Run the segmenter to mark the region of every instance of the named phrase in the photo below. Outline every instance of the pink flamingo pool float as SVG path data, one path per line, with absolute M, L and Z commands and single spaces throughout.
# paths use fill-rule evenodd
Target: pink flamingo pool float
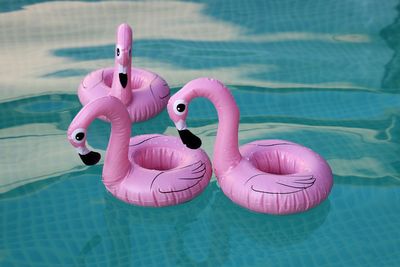
M 205 152 L 201 149 L 193 150 L 186 147 L 179 138 L 156 134 L 136 136 L 130 139 L 131 129 L 131 120 L 124 104 L 118 99 L 113 96 L 105 96 L 92 101 L 81 109 L 69 126 L 67 135 L 70 142 L 77 150 L 83 162 L 88 165 L 96 164 L 100 159 L 100 154 L 89 150 L 86 145 L 86 129 L 96 117 L 104 116 L 111 124 L 111 134 L 106 152 L 103 170 L 103 181 L 108 191 L 121 200 L 136 205 L 157 207 L 178 204 L 189 200 L 200 194 L 208 184 L 212 173 L 211 163 Z
M 170 118 L 174 121 L 182 140 L 189 148 L 196 149 L 201 146 L 201 141 L 187 129 L 186 122 L 188 111 L 187 106 L 193 98 L 204 97 L 210 100 L 216 108 L 219 122 L 214 150 L 213 167 L 220 186 L 224 193 L 234 202 L 253 211 L 274 214 L 286 214 L 302 212 L 314 207 L 326 199 L 330 192 L 333 184 L 332 173 L 328 164 L 321 156 L 309 149 L 300 145 L 284 140 L 266 140 L 254 141 L 238 148 L 238 136 L 239 110 L 233 97 L 229 90 L 219 81 L 207 78 L 198 78 L 186 84 L 183 88 L 170 98 L 167 108 Z
M 132 28 L 127 24 L 122 24 L 118 27 L 115 52 L 115 67 L 96 70 L 85 77 L 78 88 L 78 96 L 83 106 L 95 99 L 105 96 L 110 95 L 114 96 L 122 101 L 129 113 L 132 122 L 136 122 L 146 120 L 158 114 L 167 104 L 170 94 L 170 90 L 166 81 L 156 74 L 146 70 L 138 68 L 132 68 Z

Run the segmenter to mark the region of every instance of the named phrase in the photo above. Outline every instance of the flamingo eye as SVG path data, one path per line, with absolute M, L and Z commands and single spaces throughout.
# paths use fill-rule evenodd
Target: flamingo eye
M 176 100 L 174 103 L 174 113 L 178 115 L 181 115 L 185 113 L 187 109 L 186 108 L 187 103 L 183 100 Z
M 177 109 L 178 112 L 184 112 L 184 111 L 186 107 L 184 104 L 178 104 L 176 109 Z
M 86 135 L 82 132 L 80 132 L 76 134 L 75 137 L 76 140 L 79 141 L 83 140 L 83 139 L 85 136 Z
M 117 57 L 120 57 L 122 52 L 122 49 L 120 45 L 116 45 L 116 49 L 115 52 Z
M 76 129 L 72 134 L 73 135 L 71 135 L 74 142 L 79 144 L 84 142 L 86 139 L 86 130 L 82 128 L 78 128 L 80 129 Z

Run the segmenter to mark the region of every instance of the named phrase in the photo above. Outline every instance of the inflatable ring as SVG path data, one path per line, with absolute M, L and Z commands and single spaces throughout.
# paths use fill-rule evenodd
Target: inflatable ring
M 192 150 L 183 145 L 179 138 L 162 135 L 143 135 L 130 138 L 131 130 L 131 121 L 125 106 L 120 100 L 112 96 L 106 96 L 97 99 L 84 106 L 71 123 L 68 130 L 68 138 L 70 142 L 77 150 L 83 162 L 87 165 L 95 165 L 100 159 L 100 154 L 89 150 L 86 145 L 86 136 L 87 128 L 96 117 L 103 116 L 112 124 L 110 138 L 106 153 L 103 170 L 103 181 L 108 191 L 116 197 L 128 203 L 143 206 L 152 206 L 156 207 L 174 205 L 190 200 L 202 192 L 209 183 L 212 172 L 210 160 L 202 149 Z
M 78 89 L 78 96 L 82 105 L 86 105 L 93 100 L 104 96 L 111 95 L 121 100 L 125 105 L 129 113 L 132 122 L 144 121 L 156 115 L 163 110 L 167 103 L 170 95 L 170 89 L 166 81 L 155 73 L 142 69 L 136 68 L 132 68 L 132 30 L 128 24 L 123 24 L 118 27 L 117 34 L 117 43 L 115 53 L 115 67 L 100 69 L 92 72 L 83 79 Z
M 175 123 L 182 141 L 190 148 L 196 149 L 201 145 L 201 141 L 188 130 L 186 126 L 187 106 L 193 98 L 200 97 L 208 98 L 215 106 L 218 113 L 219 122 L 214 151 L 213 167 L 220 186 L 224 193 L 234 202 L 253 211 L 274 214 L 286 214 L 302 212 L 316 206 L 329 196 L 333 183 L 332 172 L 327 162 L 320 155 L 305 147 L 285 140 L 265 140 L 253 142 L 242 146 L 239 151 L 238 142 L 239 111 L 231 92 L 220 82 L 214 79 L 200 78 L 188 83 L 169 100 L 168 109 L 169 116 Z

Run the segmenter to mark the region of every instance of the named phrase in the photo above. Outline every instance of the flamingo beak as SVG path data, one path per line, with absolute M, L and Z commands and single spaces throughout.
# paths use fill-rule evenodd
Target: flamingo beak
M 128 80 L 127 70 L 127 66 L 125 66 L 121 64 L 119 64 L 119 79 L 122 87 L 125 88 L 127 84 Z
M 188 130 L 187 127 L 186 122 L 183 120 L 179 120 L 175 125 L 178 131 L 178 133 L 183 144 L 185 144 L 188 148 L 193 149 L 197 149 L 201 147 L 202 143 L 201 139 Z
M 76 148 L 81 159 L 84 164 L 90 166 L 90 165 L 94 165 L 98 163 L 100 161 L 101 157 L 100 153 L 94 151 L 90 151 L 86 146 L 81 146 L 83 147 L 78 147 Z

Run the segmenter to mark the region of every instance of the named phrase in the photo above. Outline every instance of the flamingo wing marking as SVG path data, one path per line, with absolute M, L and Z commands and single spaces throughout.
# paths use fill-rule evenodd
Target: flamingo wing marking
M 315 183 L 316 179 L 312 174 L 306 175 L 273 175 L 273 177 L 266 177 L 266 179 L 260 178 L 267 175 L 265 174 L 257 174 L 250 177 L 245 183 L 246 184 L 252 181 L 251 188 L 254 191 L 259 193 L 274 194 L 290 194 L 299 192 L 306 189 L 310 187 Z
M 296 145 L 292 143 L 277 143 L 273 144 L 249 144 L 252 145 L 263 147 L 279 146 L 280 145 Z
M 128 145 L 131 146 L 136 146 L 148 141 L 155 138 L 161 137 L 163 135 L 156 135 L 158 136 L 153 136 L 139 142 L 134 144 Z
M 155 96 L 152 85 L 153 85 L 153 82 L 158 78 L 159 78 L 164 81 L 163 86 L 165 87 L 169 86 L 168 85 L 162 78 L 157 75 L 156 76 L 151 82 L 150 85 L 150 90 L 154 98 L 155 98 Z M 168 90 L 168 93 L 164 96 L 162 96 L 158 95 L 159 99 L 163 99 L 167 98 L 170 94 L 170 90 Z
M 192 164 L 167 172 L 161 172 L 154 177 L 150 189 L 154 186 L 158 186 L 158 191 L 165 194 L 170 193 L 182 192 L 191 188 L 195 186 L 201 182 L 205 175 L 207 171 L 207 167 L 205 162 L 199 161 Z M 164 174 L 169 175 L 163 179 Z

